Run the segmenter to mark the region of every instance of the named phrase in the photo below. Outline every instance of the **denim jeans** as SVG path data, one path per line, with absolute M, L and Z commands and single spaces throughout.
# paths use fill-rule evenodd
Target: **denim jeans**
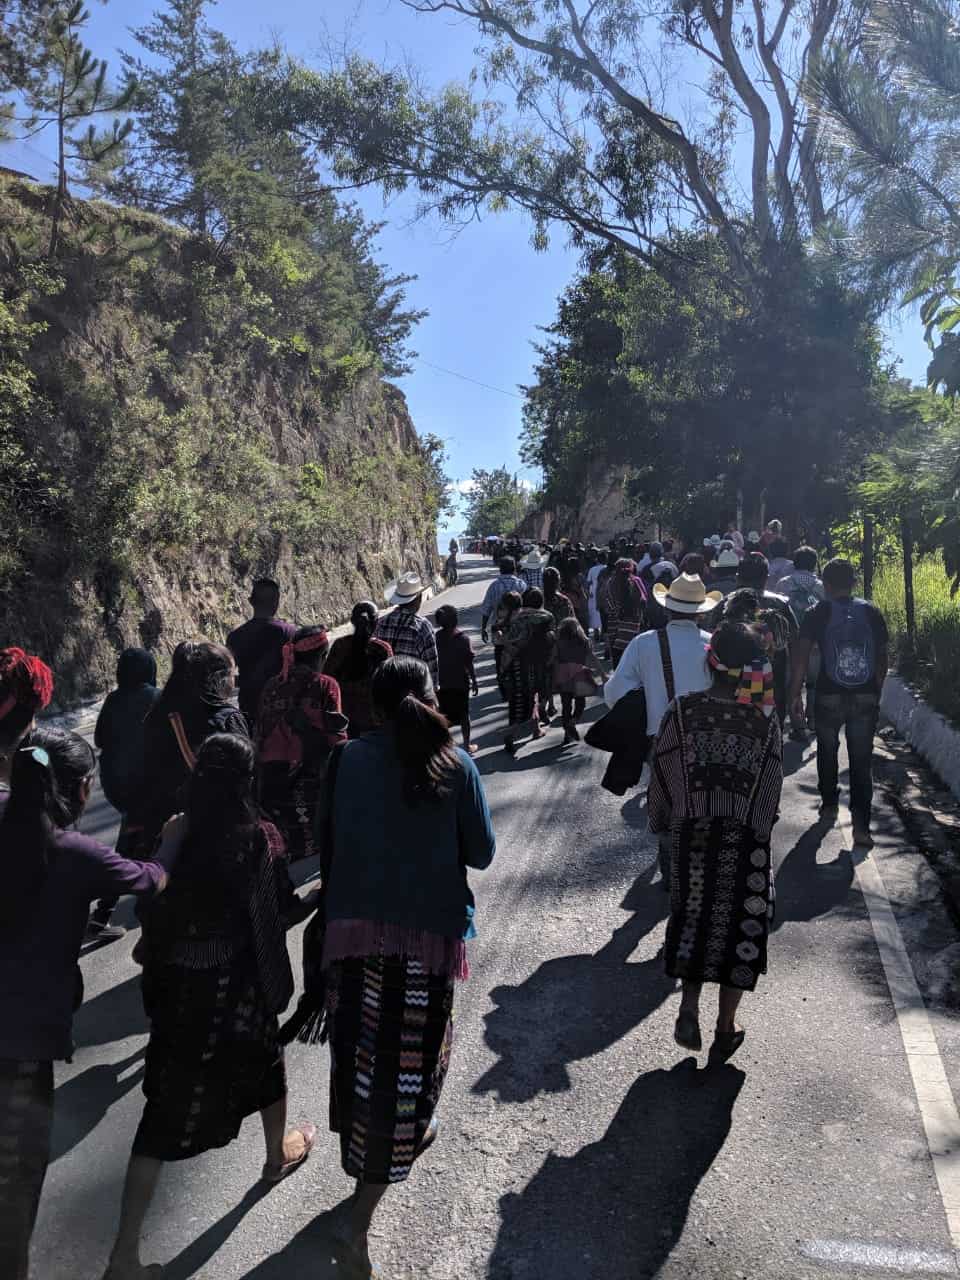
M 831 805 L 838 803 L 838 758 L 840 730 L 845 729 L 849 761 L 850 793 L 850 807 L 855 826 L 870 826 L 873 788 L 872 777 L 873 744 L 879 713 L 879 695 L 874 693 L 830 693 L 819 691 L 816 695 L 815 715 L 819 793 L 824 804 Z

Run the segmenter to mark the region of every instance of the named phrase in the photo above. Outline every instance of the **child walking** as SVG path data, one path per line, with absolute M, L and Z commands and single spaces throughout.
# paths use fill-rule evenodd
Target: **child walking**
M 438 708 L 452 726 L 458 725 L 462 733 L 464 750 L 474 756 L 479 748 L 471 742 L 471 724 L 469 710 L 469 698 L 478 694 L 473 647 L 468 634 L 459 628 L 459 617 L 456 608 L 447 604 L 436 611 L 436 618 L 439 628 L 436 635 L 439 663 L 439 685 L 437 693 Z
M 576 618 L 567 618 L 560 623 L 557 632 L 556 661 L 554 669 L 554 690 L 561 696 L 564 746 L 581 740 L 577 724 L 585 709 L 587 698 L 595 694 L 605 675 L 593 653 L 590 641 Z

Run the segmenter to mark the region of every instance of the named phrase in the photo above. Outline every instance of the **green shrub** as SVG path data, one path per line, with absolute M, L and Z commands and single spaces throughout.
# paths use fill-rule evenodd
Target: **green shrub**
M 916 612 L 916 644 L 913 650 L 908 645 L 902 561 L 890 561 L 881 568 L 875 580 L 873 598 L 885 617 L 891 634 L 891 656 L 901 674 L 918 688 L 931 705 L 960 726 L 960 599 L 951 599 L 948 576 L 938 553 L 919 560 L 914 567 L 914 588 Z

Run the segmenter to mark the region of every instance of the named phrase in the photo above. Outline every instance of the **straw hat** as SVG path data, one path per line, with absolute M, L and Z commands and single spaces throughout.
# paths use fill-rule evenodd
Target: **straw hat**
M 534 569 L 540 569 L 545 561 L 536 548 L 533 547 L 521 563 L 521 568 Z
M 740 558 L 732 548 L 721 550 L 714 567 L 719 569 L 728 568 L 738 568 L 740 564 Z
M 412 572 L 402 575 L 399 580 L 388 585 L 385 591 L 386 603 L 394 605 L 401 605 L 412 602 L 425 593 L 425 587 L 419 574 Z
M 653 588 L 654 599 L 663 607 L 673 611 L 694 614 L 710 612 L 723 600 L 723 593 L 718 591 L 707 592 L 700 576 L 683 573 L 668 586 L 662 583 L 656 583 Z

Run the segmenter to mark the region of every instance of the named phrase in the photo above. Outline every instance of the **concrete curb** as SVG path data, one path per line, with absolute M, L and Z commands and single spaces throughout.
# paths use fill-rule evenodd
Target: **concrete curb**
M 960 800 L 960 733 L 942 715 L 931 708 L 913 688 L 897 675 L 891 674 L 886 678 L 881 699 L 881 711 L 892 723 L 900 734 L 932 767 L 957 799 Z

